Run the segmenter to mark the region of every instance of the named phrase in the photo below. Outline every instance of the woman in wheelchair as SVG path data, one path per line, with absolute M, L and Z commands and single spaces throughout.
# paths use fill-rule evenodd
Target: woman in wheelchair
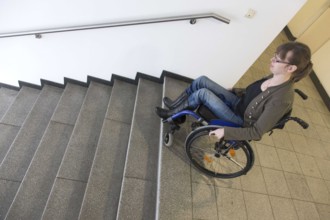
M 205 106 L 219 119 L 237 124 L 240 127 L 232 127 L 226 126 L 210 131 L 209 135 L 215 135 L 218 139 L 233 140 L 260 140 L 263 134 L 271 130 L 282 117 L 291 110 L 294 97 L 294 91 L 293 84 L 305 77 L 312 71 L 311 52 L 307 45 L 297 42 L 288 42 L 279 46 L 271 59 L 270 70 L 270 75 L 255 82 L 250 85 L 245 89 L 233 89 L 229 91 L 211 80 L 205 76 L 202 76 L 193 81 L 189 87 L 175 100 L 164 97 L 163 102 L 168 109 L 157 107 L 156 112 L 161 118 L 165 119 L 170 117 L 175 114 L 184 110 L 194 110 L 201 105 Z

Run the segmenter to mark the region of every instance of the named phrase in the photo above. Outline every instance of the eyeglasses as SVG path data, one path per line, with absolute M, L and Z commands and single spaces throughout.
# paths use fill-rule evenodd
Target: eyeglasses
M 274 56 L 272 60 L 277 63 L 281 63 L 285 64 L 292 65 L 292 64 L 288 62 L 282 61 L 281 60 L 277 58 L 277 53 L 274 53 Z

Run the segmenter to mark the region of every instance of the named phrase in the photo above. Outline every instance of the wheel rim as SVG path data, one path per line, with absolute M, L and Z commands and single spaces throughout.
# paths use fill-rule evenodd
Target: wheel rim
M 231 178 L 239 176 L 246 173 L 250 168 L 252 166 L 251 161 L 251 153 L 247 147 L 245 142 L 232 142 L 226 141 L 220 146 L 214 146 L 217 141 L 214 137 L 209 137 L 209 133 L 210 129 L 202 129 L 202 131 L 197 131 L 190 135 L 187 140 L 186 147 L 186 151 L 189 158 L 194 166 L 201 171 L 206 174 L 215 177 L 227 178 Z

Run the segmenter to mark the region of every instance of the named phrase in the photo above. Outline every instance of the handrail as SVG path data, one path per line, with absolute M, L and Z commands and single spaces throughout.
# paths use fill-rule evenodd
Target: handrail
M 17 32 L 0 34 L 0 38 L 16 37 L 20 36 L 33 35 L 37 38 L 41 38 L 41 35 L 44 34 L 64 32 L 75 31 L 95 29 L 115 27 L 135 25 L 149 24 L 154 23 L 171 22 L 175 21 L 190 20 L 191 25 L 196 23 L 196 19 L 211 18 L 218 20 L 227 24 L 229 24 L 230 20 L 226 18 L 216 14 L 212 13 L 206 13 L 208 14 L 203 14 L 189 15 L 181 16 L 167 17 L 151 19 L 146 19 L 129 21 L 117 22 L 101 24 L 91 25 L 76 26 L 70 27 L 39 30 L 21 32 Z

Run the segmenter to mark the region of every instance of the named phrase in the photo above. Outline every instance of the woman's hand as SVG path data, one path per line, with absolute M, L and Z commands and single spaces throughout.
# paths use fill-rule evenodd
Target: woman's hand
M 209 136 L 214 135 L 219 139 L 223 138 L 224 136 L 224 128 L 220 128 L 215 130 L 214 130 L 209 133 Z

